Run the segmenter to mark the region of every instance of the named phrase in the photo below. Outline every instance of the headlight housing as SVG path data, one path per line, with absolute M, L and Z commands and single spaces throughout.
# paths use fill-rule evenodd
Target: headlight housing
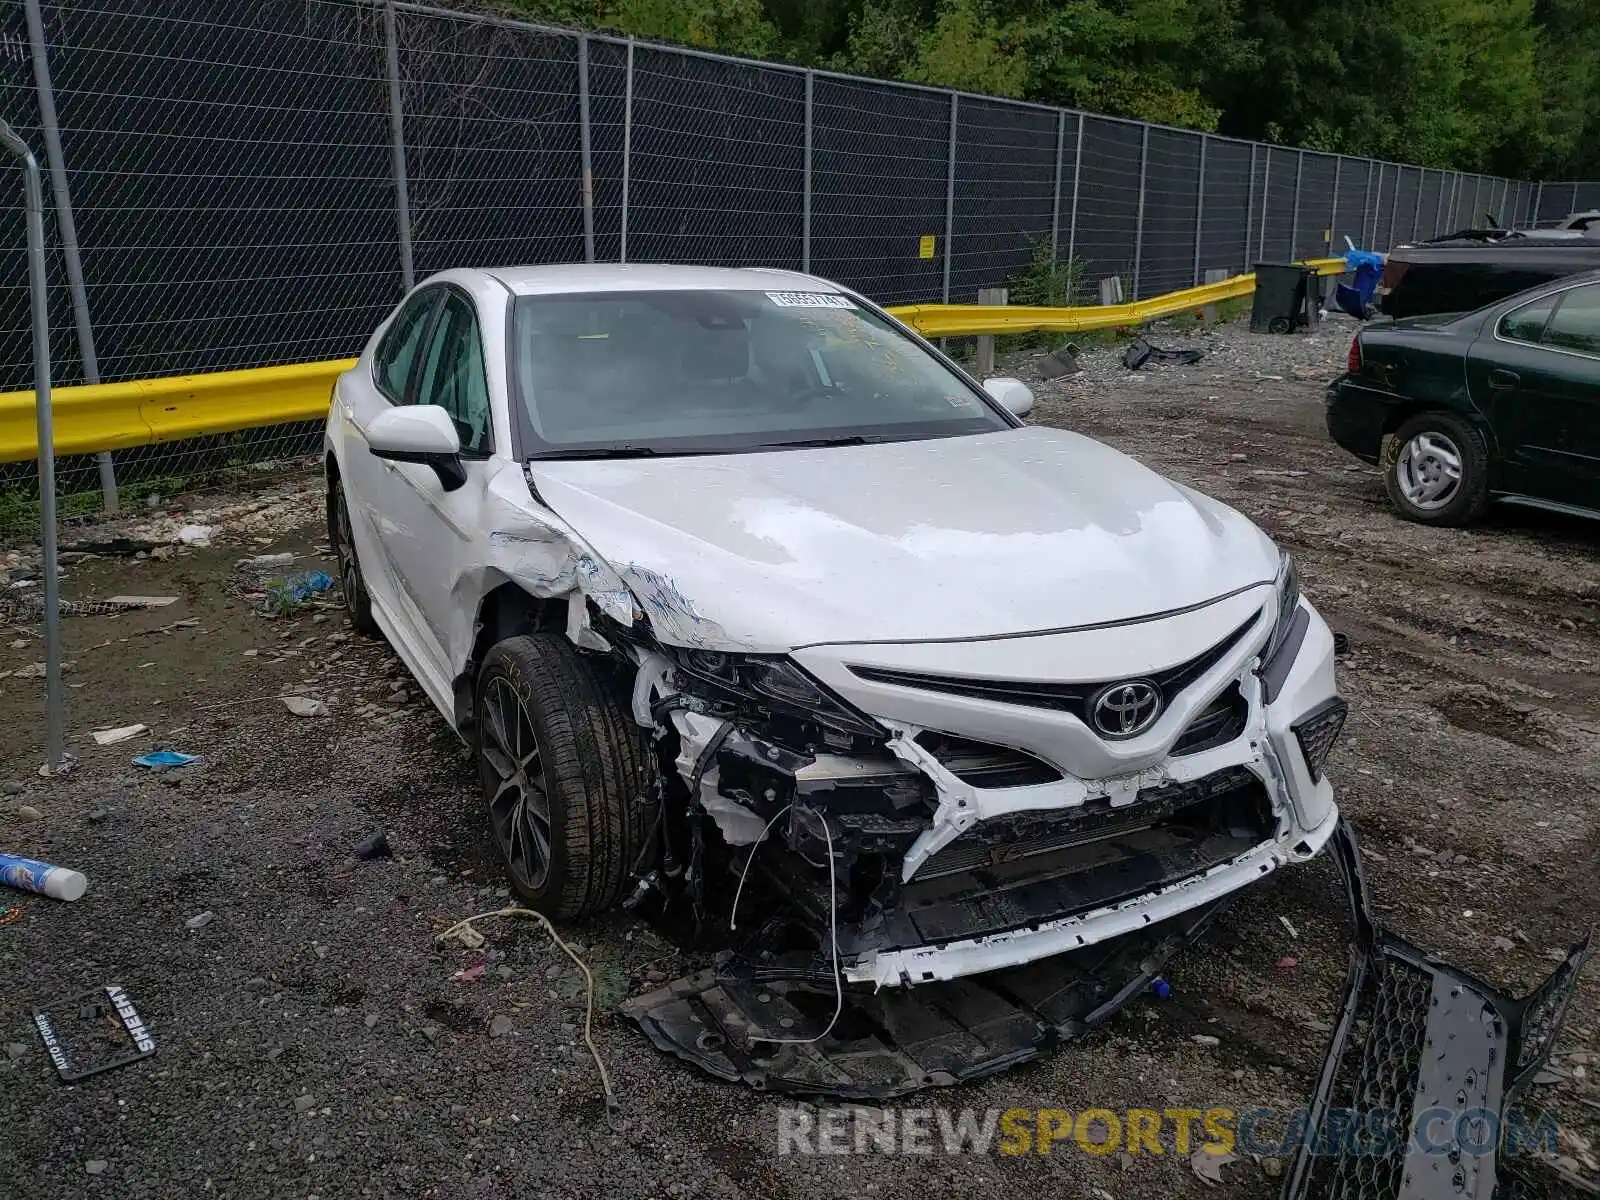
M 827 690 L 786 657 L 663 647 L 674 659 L 679 689 L 704 703 L 708 714 L 741 721 L 783 743 L 812 742 L 831 750 L 849 751 L 859 739 L 882 740 L 886 732 L 867 717 Z
M 1288 639 L 1299 604 L 1300 596 L 1298 574 L 1292 559 L 1286 552 L 1280 552 L 1280 561 L 1275 583 L 1278 602 L 1278 611 L 1272 634 L 1262 654 L 1263 661 L 1269 663 Z

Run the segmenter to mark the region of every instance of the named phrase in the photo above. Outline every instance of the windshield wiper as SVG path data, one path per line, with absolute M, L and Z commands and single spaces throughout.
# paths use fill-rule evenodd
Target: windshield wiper
M 625 444 L 607 446 L 559 448 L 545 450 L 530 456 L 530 461 L 538 461 L 562 459 L 591 459 L 649 457 L 665 453 L 648 446 Z M 695 451 L 673 451 L 668 453 L 695 453 Z
M 855 434 L 821 438 L 793 440 L 759 444 L 754 449 L 763 450 L 770 449 L 811 448 L 874 444 L 889 440 L 882 438 L 870 438 L 863 435 Z

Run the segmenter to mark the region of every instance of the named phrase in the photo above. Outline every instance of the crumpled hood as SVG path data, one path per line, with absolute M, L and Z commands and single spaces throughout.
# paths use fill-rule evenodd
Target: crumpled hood
M 619 460 L 534 461 L 529 467 L 539 493 L 625 580 L 650 618 L 657 636 L 671 644 L 777 652 L 824 643 L 953 639 L 1064 629 L 1127 620 L 1189 607 L 1275 577 L 1277 552 L 1265 534 L 1237 512 L 1166 479 L 1112 448 L 1065 430 L 1030 427 L 974 436 L 776 452 Z

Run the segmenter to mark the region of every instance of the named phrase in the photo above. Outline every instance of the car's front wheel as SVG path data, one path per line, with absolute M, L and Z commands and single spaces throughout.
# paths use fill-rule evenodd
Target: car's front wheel
M 1469 422 L 1449 412 L 1427 412 L 1409 419 L 1384 441 L 1382 459 L 1386 491 L 1395 507 L 1410 520 L 1436 525 L 1454 526 L 1467 524 L 1479 517 L 1487 506 L 1489 495 L 1489 452 L 1481 432 Z
M 570 918 L 600 912 L 617 904 L 633 875 L 645 866 L 647 833 L 638 800 L 652 777 L 649 742 L 609 686 L 604 664 L 579 654 L 561 634 L 538 634 L 512 637 L 495 645 L 487 654 L 478 679 L 475 714 L 477 760 L 492 835 L 516 893 L 532 907 L 552 918 Z

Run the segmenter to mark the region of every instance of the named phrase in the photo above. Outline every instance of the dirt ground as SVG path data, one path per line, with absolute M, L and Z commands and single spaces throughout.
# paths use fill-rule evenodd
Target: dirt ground
M 164 609 L 65 619 L 70 744 L 82 765 L 65 779 L 43 780 L 39 629 L 13 617 L 0 630 L 0 697 L 0 847 L 81 869 L 91 890 L 73 906 L 6 892 L 23 914 L 0 933 L 0 1176 L 29 1194 L 133 1197 L 558 1196 L 878 1197 L 1274 1195 L 1278 1162 L 1239 1161 L 1210 1186 L 1181 1155 L 1097 1156 L 1059 1145 L 1051 1156 L 779 1157 L 776 1099 L 698 1076 L 606 1010 L 595 1029 L 622 1105 L 609 1123 L 582 1040 L 583 981 L 534 926 L 490 927 L 484 952 L 437 946 L 435 932 L 504 898 L 465 753 L 386 647 L 349 635 L 337 607 L 272 619 L 239 592 L 233 565 L 242 555 L 293 551 L 296 570 L 328 567 L 315 479 L 280 476 L 271 495 L 234 498 L 211 545 L 156 558 L 100 557 L 69 564 L 64 596 L 176 595 Z M 1212 351 L 1199 365 L 1124 373 L 1113 349 L 1090 353 L 1084 374 L 1039 386 L 1035 419 L 1091 434 L 1247 513 L 1296 556 L 1306 593 L 1351 644 L 1338 669 L 1353 714 L 1329 770 L 1361 837 L 1382 921 L 1519 994 L 1594 920 L 1600 799 L 1600 525 L 1506 510 L 1473 530 L 1432 530 L 1400 521 L 1387 508 L 1376 473 L 1330 445 L 1322 428 L 1322 387 L 1343 361 L 1349 327 L 1330 321 L 1314 337 L 1253 337 L 1238 327 L 1180 336 Z M 1005 1075 L 905 1102 L 951 1108 L 1295 1107 L 1308 1095 L 1340 995 L 1348 955 L 1341 898 L 1328 861 L 1263 880 L 1169 970 L 1170 999 L 1140 998 L 1091 1040 Z M 28 1020 L 33 1005 L 113 981 L 127 987 L 160 1046 L 151 1060 L 69 1087 L 59 1082 Z M 1560 1108 L 1563 1154 L 1593 1176 L 1600 969 L 1589 970 L 1537 1101 Z M 623 915 L 566 931 L 595 971 L 604 1008 L 683 970 L 685 959 L 645 924 Z M 198 765 L 156 776 L 130 760 L 160 745 L 202 756 Z M 350 851 L 374 829 L 386 829 L 396 857 L 358 862 Z M 330 716 L 297 718 L 278 699 L 292 692 L 323 700 Z M 136 722 L 150 734 L 98 748 L 89 731 Z M 473 982 L 451 976 L 481 959 L 487 970 Z M 1037 359 L 1022 356 L 1012 368 L 1036 382 Z M 103 525 L 64 538 L 104 537 Z

